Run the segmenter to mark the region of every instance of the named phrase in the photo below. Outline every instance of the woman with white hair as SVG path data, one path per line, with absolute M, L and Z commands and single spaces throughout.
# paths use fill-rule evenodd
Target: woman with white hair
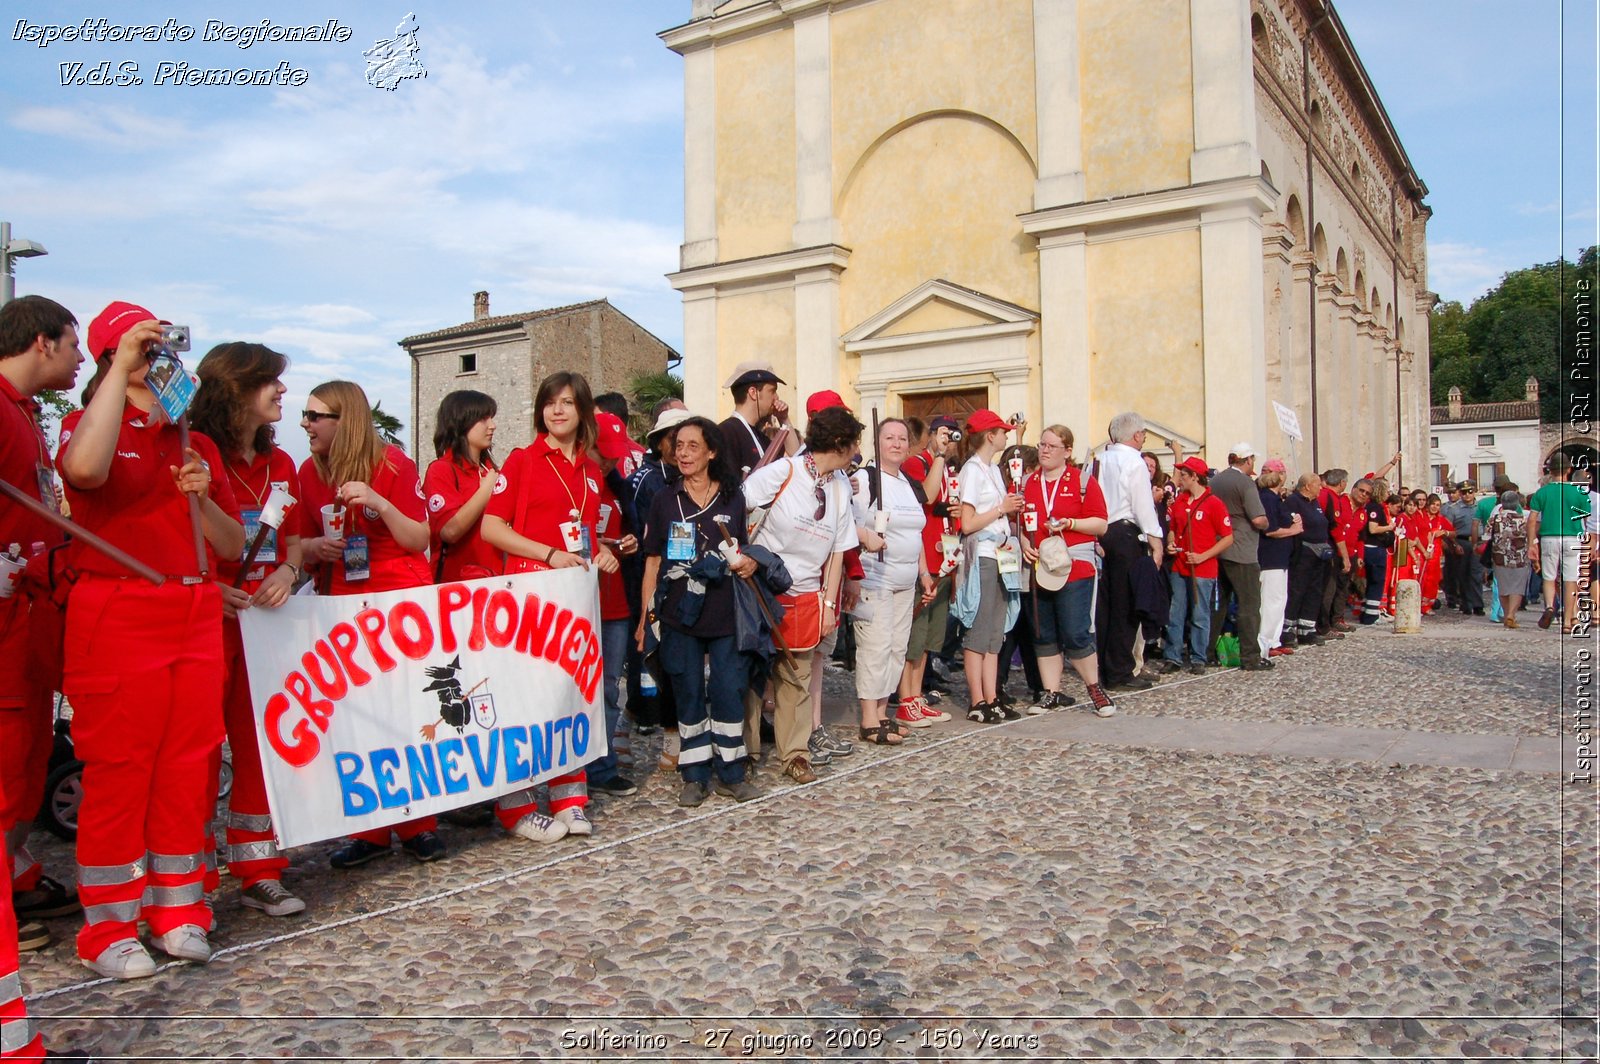
M 1519 491 L 1508 490 L 1500 494 L 1499 502 L 1491 513 L 1486 528 L 1496 585 L 1499 590 L 1504 627 L 1519 628 L 1516 615 L 1524 599 L 1521 590 L 1527 587 L 1531 571 L 1527 515 L 1523 508 Z

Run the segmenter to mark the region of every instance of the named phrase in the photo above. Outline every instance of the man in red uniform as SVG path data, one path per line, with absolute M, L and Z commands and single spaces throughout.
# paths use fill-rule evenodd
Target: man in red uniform
M 18 912 L 23 916 L 67 915 L 78 910 L 77 896 L 45 876 L 23 847 L 42 789 L 51 743 L 50 697 L 59 684 L 62 613 L 48 598 L 45 556 L 30 566 L 29 580 L 0 604 L 0 784 L 0 950 L 0 1061 L 43 1060 L 43 1044 L 27 1017 L 18 970 Z M 49 506 L 58 506 L 53 464 L 39 422 L 35 397 L 40 391 L 70 388 L 82 359 L 74 315 L 59 304 L 40 296 L 25 296 L 0 307 L 0 477 Z M 0 547 L 15 542 L 30 554 L 35 544 L 54 547 L 63 540 L 58 530 L 19 506 L 0 499 Z

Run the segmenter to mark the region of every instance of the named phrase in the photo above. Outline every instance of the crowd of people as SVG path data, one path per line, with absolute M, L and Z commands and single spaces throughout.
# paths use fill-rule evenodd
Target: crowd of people
M 1582 532 L 1590 498 L 1562 461 L 1528 501 L 1508 483 L 1480 502 L 1470 482 L 1442 499 L 1388 484 L 1399 458 L 1353 481 L 1345 469 L 1297 473 L 1239 441 L 1215 467 L 1177 447 L 1165 469 L 1138 413 L 1115 416 L 1099 454 L 1078 456 L 1072 427 L 1050 423 L 1029 441 L 1026 422 L 987 411 L 929 418 L 861 416 L 830 390 L 809 396 L 797 426 L 770 363 L 743 362 L 725 383 L 735 411 L 719 423 L 670 399 L 651 410 L 642 445 L 629 436 L 626 398 L 593 395 L 583 375 L 560 371 L 538 384 L 534 442 L 496 459 L 496 399 L 472 390 L 442 397 L 427 469 L 378 435 L 361 386 L 333 380 L 314 387 L 300 418 L 312 456 L 297 467 L 278 442 L 287 358 L 260 343 L 222 343 L 200 358 L 188 429 L 156 415 L 151 356 L 165 335 L 151 311 L 113 302 L 87 328 L 93 375 L 51 454 L 34 397 L 72 384 L 82 358 L 73 315 L 57 303 L 31 295 L 0 308 L 0 477 L 104 539 L 111 550 L 90 549 L 23 507 L 0 502 L 0 541 L 32 548 L 19 590 L 0 602 L 0 635 L 11 663 L 0 691 L 0 784 L 10 873 L 0 891 L 0 1013 L 7 1053 L 39 1054 L 22 1009 L 12 943 L 35 949 L 50 938 L 38 921 L 82 913 L 77 953 L 98 974 L 128 980 L 157 970 L 137 927 L 144 921 L 158 953 L 202 964 L 209 958 L 218 843 L 245 906 L 280 917 L 306 908 L 285 883 L 262 776 L 238 614 L 276 608 L 309 583 L 319 595 L 363 594 L 508 573 L 582 568 L 598 582 L 609 753 L 583 768 L 497 799 L 491 814 L 508 834 L 542 844 L 595 832 L 589 796 L 634 794 L 632 734 L 662 732 L 661 766 L 679 773 L 679 805 L 759 797 L 753 770 L 769 749 L 782 776 L 802 785 L 862 742 L 893 748 L 942 721 L 957 655 L 966 683 L 964 719 L 985 725 L 1084 704 L 1101 718 L 1116 714 L 1115 692 L 1148 689 L 1160 674 L 1226 665 L 1269 671 L 1277 659 L 1333 640 L 1392 611 L 1400 581 L 1418 580 L 1424 606 L 1481 614 L 1485 572 L 1511 628 L 1535 565 L 1544 576 L 1542 627 L 1548 627 L 1594 554 Z M 58 689 L 71 701 L 73 739 L 84 765 L 75 890 L 46 875 L 26 847 L 52 737 L 51 698 Z M 425 863 L 447 854 L 435 818 L 424 817 L 343 840 L 329 861 L 348 870 L 400 848 Z M 859 722 L 850 741 L 822 726 L 822 675 L 844 630 L 852 646 Z M 235 776 L 222 839 L 210 836 L 224 736 Z M 276 533 L 256 536 L 275 489 L 297 501 Z M 1031 697 L 1013 698 L 1005 681 L 1015 660 L 1024 666 Z M 156 587 L 129 572 L 139 562 L 168 578 Z M 343 507 L 345 525 L 328 528 L 322 508 Z

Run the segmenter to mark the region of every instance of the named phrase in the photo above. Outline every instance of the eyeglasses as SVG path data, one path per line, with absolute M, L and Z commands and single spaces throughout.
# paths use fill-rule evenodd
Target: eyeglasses
M 813 520 L 820 522 L 823 518 L 826 510 L 827 496 L 821 481 L 814 482 L 814 494 L 817 504 Z
M 313 411 L 308 409 L 301 412 L 302 419 L 306 421 L 314 424 L 325 419 L 338 421 L 340 417 L 338 413 L 318 411 Z

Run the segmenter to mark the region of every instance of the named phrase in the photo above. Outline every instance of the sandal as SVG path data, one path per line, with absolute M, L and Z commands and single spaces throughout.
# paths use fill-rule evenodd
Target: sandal
M 891 721 L 884 719 L 875 726 L 860 726 L 859 731 L 860 740 L 870 742 L 876 745 L 901 745 L 904 741 L 900 734 L 894 727 Z

